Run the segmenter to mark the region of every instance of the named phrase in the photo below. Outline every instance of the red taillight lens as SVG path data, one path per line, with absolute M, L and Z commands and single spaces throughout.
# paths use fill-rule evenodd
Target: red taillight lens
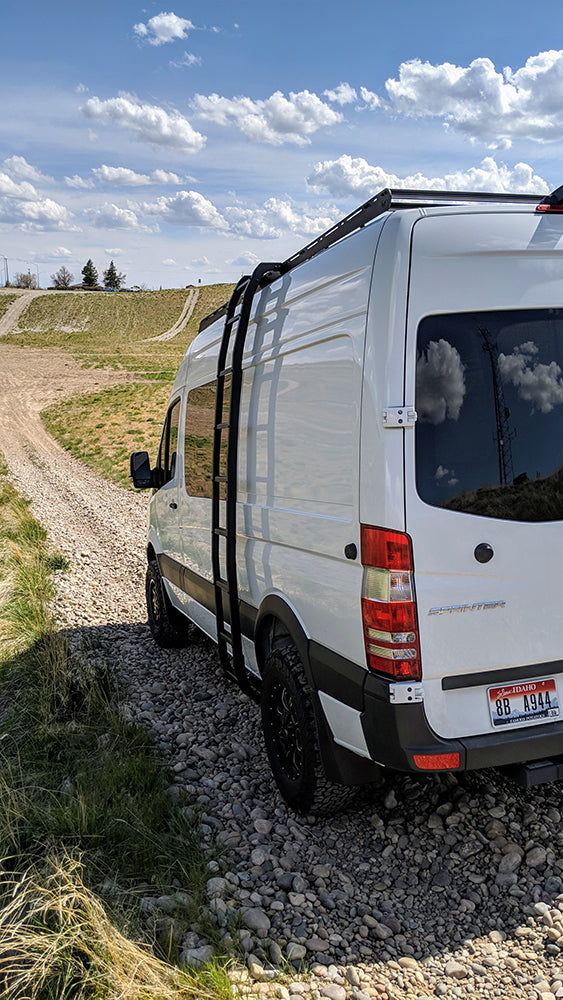
M 541 203 L 536 206 L 535 212 L 551 213 L 563 213 L 563 205 L 553 205 Z
M 423 770 L 436 770 L 455 769 L 460 767 L 460 754 L 456 752 L 455 753 L 439 754 L 413 754 L 413 760 L 416 767 Z
M 368 526 L 361 526 L 361 550 L 364 573 L 362 596 L 362 613 L 367 664 L 373 670 L 399 680 L 419 680 L 421 676 L 420 653 L 415 599 L 414 594 L 412 553 L 410 539 L 406 534 Z

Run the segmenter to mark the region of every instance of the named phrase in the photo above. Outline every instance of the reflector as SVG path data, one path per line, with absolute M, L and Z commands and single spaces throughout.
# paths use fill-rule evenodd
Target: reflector
M 445 754 L 413 754 L 413 760 L 416 767 L 423 770 L 436 770 L 455 769 L 460 767 L 460 753 L 447 753 Z

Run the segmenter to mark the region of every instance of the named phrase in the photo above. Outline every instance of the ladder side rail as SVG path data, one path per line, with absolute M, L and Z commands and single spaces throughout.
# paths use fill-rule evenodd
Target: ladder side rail
M 241 689 L 246 693 L 252 694 L 252 688 L 247 676 L 242 645 L 236 550 L 237 534 L 238 464 L 239 429 L 240 421 L 240 406 L 242 390 L 242 364 L 244 349 L 254 297 L 265 276 L 271 272 L 278 273 L 281 265 L 277 263 L 260 263 L 255 269 L 243 295 L 238 323 L 234 340 L 231 364 L 231 386 L 227 454 L 226 541 L 226 565 L 230 610 L 231 642 L 234 670 Z
M 221 524 L 220 519 L 221 483 L 219 478 L 221 470 L 221 448 L 223 437 L 225 372 L 232 331 L 232 321 L 241 296 L 242 290 L 249 280 L 248 276 L 243 276 L 237 284 L 226 307 L 226 318 L 218 355 L 212 459 L 212 520 L 211 543 L 212 569 L 215 597 L 215 609 L 218 644 L 220 659 L 225 671 L 229 671 L 228 651 L 224 637 L 225 625 L 225 595 L 220 583 L 222 579 L 220 553 L 220 537 Z

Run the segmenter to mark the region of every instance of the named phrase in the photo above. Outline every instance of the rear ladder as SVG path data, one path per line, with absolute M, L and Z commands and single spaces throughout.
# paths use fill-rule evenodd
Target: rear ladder
M 220 660 L 226 674 L 236 680 L 244 693 L 254 696 L 254 690 L 246 670 L 242 642 L 236 559 L 236 522 L 239 422 L 242 385 L 242 358 L 254 295 L 261 284 L 268 284 L 281 274 L 282 264 L 262 263 L 257 266 L 251 276 L 245 275 L 238 282 L 228 303 L 217 365 L 217 382 L 212 463 L 212 567 L 216 614 L 217 638 Z M 221 521 L 221 501 L 225 499 L 225 521 Z M 225 400 L 227 381 L 230 377 L 230 389 L 228 405 Z M 220 540 L 224 538 L 224 552 Z

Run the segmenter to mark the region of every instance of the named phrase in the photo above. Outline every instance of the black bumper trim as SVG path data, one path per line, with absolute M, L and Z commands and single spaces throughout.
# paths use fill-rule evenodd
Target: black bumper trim
M 482 672 L 455 676 L 447 676 L 443 678 L 441 684 L 442 690 L 456 690 L 469 687 L 504 684 L 509 682 L 529 679 L 563 672 L 563 660 L 550 661 L 552 662 L 526 665 L 510 668 L 505 668 Z

